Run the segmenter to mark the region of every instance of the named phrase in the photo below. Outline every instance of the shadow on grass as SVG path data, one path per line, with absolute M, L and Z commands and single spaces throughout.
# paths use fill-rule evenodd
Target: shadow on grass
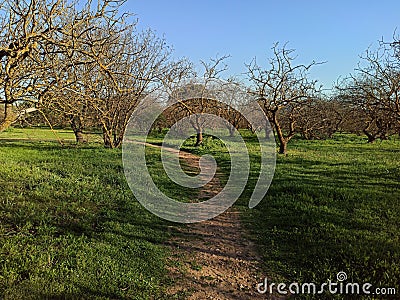
M 162 287 L 166 281 L 166 252 L 165 242 L 174 232 L 173 224 L 164 221 L 147 212 L 134 198 L 125 181 L 122 165 L 120 149 L 107 150 L 95 145 L 61 147 L 63 146 L 50 142 L 7 141 L 1 140 L 0 145 L 0 162 L 2 166 L 0 176 L 0 298 L 11 299 L 102 299 L 107 298 L 128 299 L 156 297 L 162 294 Z
M 244 208 L 244 201 L 240 202 L 247 214 L 245 218 L 263 252 L 266 271 L 270 276 L 290 281 L 323 283 L 330 279 L 335 281 L 338 271 L 346 271 L 351 282 L 369 282 L 376 286 L 397 286 L 400 275 L 400 249 L 399 236 L 400 208 L 398 204 L 400 199 L 399 162 L 395 159 L 397 148 L 382 150 L 378 147 L 364 151 L 364 145 L 356 146 L 326 145 L 322 142 L 321 148 L 317 143 L 306 152 L 295 152 L 286 157 L 278 157 L 275 176 L 265 199 L 254 210 L 249 211 Z M 245 201 L 252 193 L 248 188 L 242 196 Z M 253 186 L 258 174 L 254 173 L 248 186 Z M 385 158 L 381 161 L 376 161 L 377 156 Z

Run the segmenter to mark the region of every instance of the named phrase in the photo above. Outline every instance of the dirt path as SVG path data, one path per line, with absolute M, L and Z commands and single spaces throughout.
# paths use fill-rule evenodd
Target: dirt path
M 183 266 L 170 269 L 171 275 L 176 280 L 176 284 L 168 290 L 168 294 L 178 296 L 178 299 L 266 299 L 256 291 L 256 284 L 262 281 L 262 275 L 259 264 L 260 260 L 253 244 L 244 237 L 246 233 L 240 223 L 239 213 L 233 208 L 223 214 L 211 220 L 200 223 L 185 226 L 180 236 L 170 241 L 173 260 L 183 261 Z
M 260 266 L 260 258 L 257 253 L 255 245 L 247 238 L 248 234 L 242 225 L 238 210 L 232 207 L 228 211 L 211 220 L 182 226 L 178 228 L 178 234 L 168 242 L 172 254 L 169 260 L 177 262 L 178 267 L 169 267 L 170 275 L 175 284 L 167 290 L 167 295 L 174 299 L 266 299 L 265 295 L 258 294 L 255 286 L 264 279 Z M 221 174 L 217 172 L 216 176 L 202 188 L 196 200 L 205 200 L 217 194 L 222 188 L 220 182 Z M 192 171 L 197 172 L 199 158 L 191 153 L 179 151 L 180 158 Z M 179 152 L 174 149 L 164 148 L 170 151 Z

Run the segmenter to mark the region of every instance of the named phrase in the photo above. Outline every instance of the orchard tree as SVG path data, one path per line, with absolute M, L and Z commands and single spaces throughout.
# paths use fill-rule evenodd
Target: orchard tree
M 361 78 L 361 84 L 358 84 L 360 91 L 366 96 L 367 96 L 378 105 L 380 105 L 386 109 L 389 115 L 394 114 L 397 116 L 397 120 L 400 125 L 400 60 L 398 54 L 397 44 L 393 44 L 390 48 L 383 47 L 374 52 L 366 51 L 366 54 L 362 57 L 363 61 L 366 66 L 360 65 L 357 71 L 359 75 L 358 77 L 353 76 L 352 78 L 354 83 L 357 84 L 357 78 Z
M 286 154 L 287 150 L 287 144 L 296 133 L 297 119 L 300 111 L 305 105 L 310 103 L 317 92 L 316 81 L 309 80 L 308 75 L 309 69 L 317 64 L 315 61 L 307 65 L 299 64 L 294 63 L 295 57 L 293 56 L 294 50 L 285 47 L 279 48 L 279 44 L 275 44 L 272 49 L 274 54 L 273 58 L 269 60 L 269 65 L 266 69 L 262 67 L 254 60 L 246 66 L 248 70 L 247 75 L 253 86 L 251 92 L 258 96 L 258 102 L 262 108 L 267 118 L 273 127 L 279 146 L 279 154 Z M 284 127 L 281 120 L 283 112 L 288 117 Z
M 83 129 L 87 126 L 96 126 L 97 117 L 96 112 L 89 101 L 93 95 L 89 91 L 88 86 L 92 85 L 102 73 L 111 78 L 113 65 L 106 61 L 112 59 L 112 54 L 109 49 L 114 48 L 121 42 L 119 38 L 127 33 L 135 24 L 128 24 L 125 15 L 119 16 L 117 22 L 118 6 L 112 12 L 112 13 L 101 19 L 94 19 L 86 18 L 84 23 L 72 22 L 73 26 L 68 32 L 69 34 L 67 40 L 74 45 L 72 50 L 61 52 L 48 52 L 45 58 L 51 66 L 43 78 L 51 81 L 47 92 L 41 103 L 41 110 L 45 110 L 68 120 L 75 134 L 77 143 L 84 142 Z
M 339 131 L 344 121 L 347 116 L 342 103 L 332 99 L 316 98 L 307 105 L 304 106 L 299 112 L 297 124 L 297 130 L 302 136 L 304 138 L 308 140 L 315 139 L 324 139 L 332 137 L 333 134 Z
M 232 138 L 235 133 L 235 129 L 246 128 L 250 127 L 249 123 L 244 116 L 242 112 L 246 111 L 249 115 L 252 112 L 248 110 L 252 107 L 249 105 L 253 100 L 253 96 L 248 93 L 247 92 L 244 84 L 233 78 L 231 78 L 224 84 L 220 88 L 217 93 L 217 98 L 221 102 L 217 115 L 226 120 L 223 125 L 229 130 L 229 134 Z
M 185 81 L 188 77 L 183 77 L 178 81 L 168 87 L 169 95 L 168 104 L 173 106 L 168 111 L 166 115 L 174 118 L 175 122 L 187 116 L 190 125 L 196 132 L 196 147 L 202 144 L 204 127 L 208 127 L 213 126 L 209 123 L 210 119 L 203 114 L 211 114 L 218 115 L 222 107 L 216 97 L 222 86 L 219 75 L 228 68 L 223 62 L 228 56 L 213 58 L 208 62 L 201 61 L 203 70 L 200 74 L 193 71 L 187 74 L 193 78 Z
M 118 9 L 123 1 L 107 0 L 100 0 L 95 3 L 89 0 L 85 4 L 64 0 L 47 0 L 43 1 L 35 0 L 20 1 L 6 0 L 0 3 L 0 102 L 3 106 L 4 111 L 0 120 L 0 131 L 5 129 L 24 115 L 37 110 L 40 106 L 46 94 L 59 87 L 64 78 L 63 73 L 68 71 L 71 65 L 90 64 L 97 55 L 96 51 L 92 53 L 93 43 L 99 45 L 105 42 L 102 37 L 95 36 L 99 24 L 110 23 L 118 23 L 117 19 Z M 66 57 L 65 64 L 57 65 L 59 77 L 54 76 L 54 61 L 62 61 Z M 74 60 L 79 56 L 79 61 Z
M 182 121 L 182 128 L 176 128 L 180 131 L 184 132 L 185 130 L 183 127 L 192 127 L 196 132 L 196 141 L 195 145 L 196 147 L 202 144 L 203 140 L 203 133 L 206 128 L 210 128 L 213 124 L 210 123 L 210 119 L 203 114 L 212 114 L 217 115 L 220 109 L 220 106 L 218 102 L 215 98 L 215 93 L 212 89 L 206 88 L 204 84 L 198 83 L 193 79 L 193 82 L 186 84 L 173 92 L 169 99 L 168 107 L 164 114 L 170 127 L 186 117 L 187 119 Z
M 122 38 L 117 46 L 109 50 L 110 54 L 104 64 L 112 66 L 107 68 L 107 72 L 99 73 L 98 78 L 92 79 L 89 85 L 90 94 L 94 96 L 89 101 L 91 106 L 95 112 L 103 131 L 104 143 L 106 147 L 114 148 L 119 146 L 122 142 L 123 138 L 130 116 L 144 98 L 153 91 L 161 87 L 165 80 L 172 80 L 179 74 L 187 72 L 190 68 L 190 64 L 184 59 L 173 61 L 171 57 L 172 52 L 171 48 L 167 46 L 165 40 L 156 36 L 151 30 L 141 33 L 132 30 Z
M 395 49 L 388 48 L 384 45 L 375 52 L 367 51 L 360 62 L 356 72 L 336 87 L 338 93 L 352 105 L 359 108 L 357 111 L 361 114 L 363 125 L 362 131 L 368 137 L 368 141 L 373 143 L 377 138 L 386 139 L 391 135 L 395 133 L 400 133 L 400 63 Z
M 338 87 L 341 98 L 345 100 L 350 108 L 348 118 L 350 118 L 352 124 L 359 128 L 359 130 L 367 136 L 369 143 L 373 143 L 376 139 L 387 139 L 388 137 L 396 132 L 396 123 L 395 114 L 387 108 L 384 102 L 378 97 L 374 96 L 379 88 L 379 84 L 375 80 L 371 81 L 370 78 L 360 75 L 360 77 L 353 77 L 346 83 L 341 83 L 340 87 Z
M 188 64 L 185 60 L 171 61 L 171 49 L 162 38 L 158 38 L 151 30 L 140 32 L 136 29 L 136 23 L 128 23 L 129 19 L 119 15 L 115 9 L 112 16 L 98 20 L 87 19 L 83 24 L 76 25 L 68 40 L 75 45 L 73 50 L 64 52 L 47 53 L 46 58 L 50 67 L 43 78 L 52 83 L 48 85 L 46 93 L 41 102 L 42 109 L 48 111 L 55 112 L 64 118 L 68 119 L 76 137 L 77 142 L 84 142 L 83 129 L 87 126 L 97 126 L 101 128 L 105 147 L 112 148 L 120 146 L 130 116 L 142 99 L 166 80 L 173 80 L 175 73 L 184 72 Z

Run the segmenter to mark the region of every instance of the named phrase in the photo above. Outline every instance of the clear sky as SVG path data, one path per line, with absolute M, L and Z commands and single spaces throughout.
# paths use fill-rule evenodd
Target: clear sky
M 217 55 L 232 55 L 227 61 L 229 68 L 225 75 L 237 75 L 246 72 L 245 63 L 249 63 L 255 56 L 261 64 L 271 57 L 271 47 L 275 42 L 288 43 L 288 48 L 296 49 L 299 63 L 308 63 L 313 60 L 328 62 L 316 67 L 310 74 L 313 79 L 317 79 L 326 88 L 330 88 L 339 76 L 345 77 L 354 70 L 361 54 L 370 46 L 376 47 L 381 39 L 391 41 L 395 30 L 400 33 L 400 0 L 361 1 L 357 0 L 315 1 L 300 0 L 296 1 L 218 0 L 128 0 L 123 9 L 134 13 L 139 20 L 139 28 L 150 28 L 165 36 L 166 40 L 175 50 L 175 57 L 186 57 L 197 65 L 200 59 L 206 60 Z

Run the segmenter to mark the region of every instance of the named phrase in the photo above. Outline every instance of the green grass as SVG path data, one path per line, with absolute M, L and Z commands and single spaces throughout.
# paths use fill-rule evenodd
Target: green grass
M 400 141 L 388 141 L 371 145 L 359 138 L 338 135 L 337 139 L 325 141 L 295 141 L 287 157 L 278 157 L 275 177 L 266 197 L 256 209 L 249 212 L 249 222 L 262 246 L 266 267 L 270 271 L 290 280 L 324 282 L 328 279 L 334 280 L 338 271 L 345 271 L 352 282 L 368 282 L 376 286 L 391 286 L 399 288 L 400 272 L 400 152 Z
M 165 285 L 170 283 L 166 270 L 168 250 L 163 244 L 173 232 L 172 224 L 161 220 L 144 209 L 134 198 L 126 183 L 123 172 L 120 150 L 103 149 L 99 144 L 90 144 L 82 146 L 71 145 L 63 147 L 54 141 L 45 141 L 53 134 L 48 131 L 39 132 L 35 129 L 33 137 L 30 130 L 13 129 L 0 135 L 0 298 L 13 299 L 143 299 L 161 296 Z M 148 159 L 153 159 L 158 156 L 152 149 L 148 149 Z M 28 140 L 21 141 L 21 135 L 27 136 Z M 58 135 L 63 135 L 65 131 L 58 131 Z M 70 136 L 70 131 L 64 134 Z
M 184 187 L 179 185 L 170 179 L 164 171 L 161 159 L 161 148 L 146 147 L 146 165 L 151 176 L 153 180 L 156 184 L 160 191 L 167 196 L 178 201 L 183 202 L 197 202 L 196 199 L 199 189 Z M 194 175 L 198 173 L 198 167 L 189 166 L 185 161 L 180 160 L 181 166 L 186 173 L 190 175 Z
M 0 135 L 0 298 L 13 299 L 144 299 L 162 297 L 164 287 L 172 282 L 167 279 L 166 267 L 168 252 L 163 243 L 175 232 L 173 224 L 161 220 L 145 210 L 134 198 L 126 183 L 123 172 L 120 150 L 103 149 L 98 142 L 76 147 L 71 131 L 56 131 L 66 142 L 65 146 L 58 145 L 51 131 L 43 129 L 12 129 Z M 289 145 L 288 156 L 278 156 L 275 177 L 265 199 L 253 210 L 247 208 L 249 198 L 258 175 L 259 165 L 259 148 L 253 136 L 244 132 L 250 153 L 251 167 L 250 179 L 246 189 L 236 205 L 243 213 L 243 220 L 259 245 L 263 258 L 265 275 L 274 280 L 323 283 L 329 279 L 334 280 L 339 270 L 348 273 L 348 282 L 369 282 L 376 287 L 396 287 L 399 293 L 400 271 L 400 140 L 391 140 L 367 145 L 364 138 L 351 135 L 338 135 L 328 141 L 305 141 L 295 138 Z M 196 194 L 195 190 L 178 188 L 160 170 L 159 151 L 148 146 L 146 155 L 151 172 L 161 190 L 183 201 L 188 201 Z M 206 136 L 203 146 L 195 148 L 193 139 L 188 139 L 183 148 L 199 155 L 209 153 L 214 155 L 221 169 L 227 174 L 231 165 L 224 144 Z M 149 141 L 160 142 L 161 135 L 152 137 Z
M 75 142 L 75 137 L 73 132 L 69 129 L 56 129 L 52 131 L 47 128 L 38 127 L 36 128 L 19 128 L 9 127 L 4 133 L 0 133 L 0 137 L 4 142 L 4 140 L 15 141 L 29 141 L 33 142 L 60 141 L 63 143 L 68 144 Z M 102 142 L 102 138 L 101 134 L 89 133 L 84 133 L 85 138 L 91 143 L 95 143 L 99 144 Z
M 256 208 L 251 210 L 246 208 L 258 175 L 260 165 L 259 152 L 255 137 L 243 131 L 250 154 L 251 166 L 250 179 L 246 189 L 236 204 L 243 212 L 243 219 L 258 244 L 263 257 L 265 275 L 276 282 L 307 282 L 324 283 L 329 279 L 335 281 L 337 272 L 342 271 L 347 273 L 349 282 L 369 282 L 375 287 L 395 287 L 400 293 L 400 141 L 395 139 L 367 145 L 365 138 L 352 135 L 336 135 L 333 139 L 324 141 L 305 141 L 297 138 L 290 142 L 288 156 L 278 156 L 275 176 L 266 197 Z M 193 147 L 194 139 L 190 139 L 185 143 L 186 150 L 201 154 L 209 153 L 215 156 L 221 168 L 228 174 L 230 165 L 225 161 L 230 158 L 225 148 L 218 142 L 213 141 L 212 137 L 206 137 L 204 145 L 197 148 Z

